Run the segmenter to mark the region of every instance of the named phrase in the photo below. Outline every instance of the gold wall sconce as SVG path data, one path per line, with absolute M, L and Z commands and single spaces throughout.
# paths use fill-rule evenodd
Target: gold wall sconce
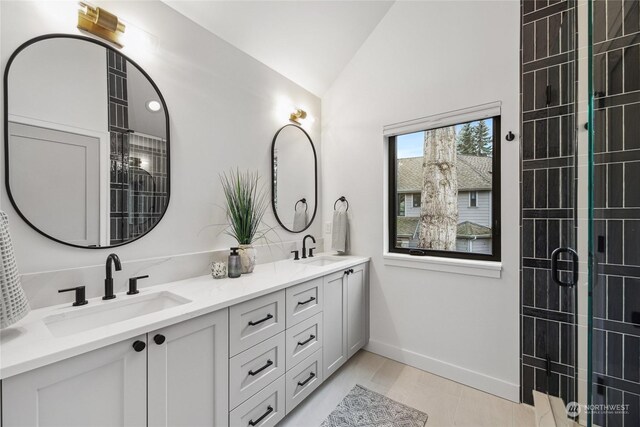
M 307 117 L 307 113 L 304 110 L 300 109 L 296 109 L 295 112 L 291 113 L 289 119 L 291 121 L 299 125 L 301 124 L 300 121 L 301 120 L 305 119 Z
M 77 28 L 92 34 L 108 41 L 120 47 L 124 47 L 120 37 L 124 34 L 125 29 L 125 25 L 119 20 L 117 16 L 99 7 L 96 7 L 83 2 L 79 2 L 80 8 L 78 12 L 78 23 Z

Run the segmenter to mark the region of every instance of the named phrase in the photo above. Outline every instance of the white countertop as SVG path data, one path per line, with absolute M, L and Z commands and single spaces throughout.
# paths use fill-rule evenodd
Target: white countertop
M 257 297 L 368 261 L 368 257 L 342 256 L 340 261 L 324 266 L 307 265 L 302 261 L 285 260 L 256 266 L 254 272 L 235 279 L 214 279 L 209 275 L 164 284 L 141 289 L 139 294 L 131 296 L 123 292 L 118 294 L 116 299 L 104 301 L 100 298 L 91 299 L 87 305 L 74 308 L 71 303 L 47 307 L 30 312 L 25 318 L 0 332 L 0 380 L 74 356 L 131 338 Z M 163 291 L 167 291 L 192 301 L 181 305 L 64 337 L 54 337 L 43 320 L 49 316 L 89 309 L 101 305 L 115 304 L 119 301 L 139 298 Z

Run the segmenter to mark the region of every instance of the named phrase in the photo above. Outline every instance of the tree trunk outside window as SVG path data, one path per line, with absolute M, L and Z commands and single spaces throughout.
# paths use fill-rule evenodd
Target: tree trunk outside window
M 437 250 L 445 250 L 454 251 L 456 247 L 456 240 L 458 217 L 456 155 L 456 142 L 455 127 L 448 127 L 425 131 L 424 148 L 422 201 L 420 227 L 419 248 Z

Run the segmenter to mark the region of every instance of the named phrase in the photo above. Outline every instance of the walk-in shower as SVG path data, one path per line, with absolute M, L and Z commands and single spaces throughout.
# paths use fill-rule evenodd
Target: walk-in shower
M 521 397 L 523 402 L 533 404 L 533 390 L 562 398 L 565 404 L 577 401 L 579 409 L 568 412 L 582 424 L 640 426 L 640 3 L 636 0 L 556 1 L 526 1 L 522 4 L 521 85 L 522 116 L 521 137 L 521 232 L 522 240 L 521 283 Z

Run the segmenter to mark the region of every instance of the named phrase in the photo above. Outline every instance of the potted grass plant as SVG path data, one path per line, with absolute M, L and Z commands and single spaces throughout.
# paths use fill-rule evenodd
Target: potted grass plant
M 225 196 L 227 206 L 226 211 L 229 224 L 226 233 L 235 239 L 238 243 L 243 274 L 254 272 L 256 253 L 253 243 L 257 240 L 265 237 L 265 232 L 262 228 L 264 215 L 269 205 L 267 195 L 260 183 L 260 177 L 258 173 L 249 171 L 241 172 L 238 169 L 219 175 Z

